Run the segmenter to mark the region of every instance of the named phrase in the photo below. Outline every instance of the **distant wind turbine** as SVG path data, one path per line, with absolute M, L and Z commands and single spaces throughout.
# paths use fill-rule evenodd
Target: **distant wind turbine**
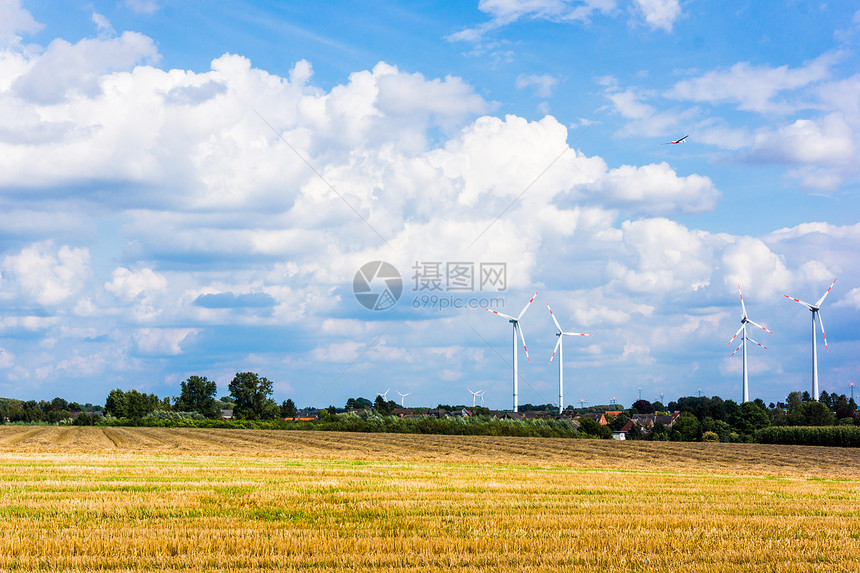
M 379 396 L 382 396 L 384 401 L 387 401 L 387 394 L 390 392 L 391 388 L 389 388 L 383 393 L 379 393 Z
M 545 303 L 550 313 L 552 319 L 556 326 L 558 339 L 549 362 L 550 365 L 557 352 L 559 356 L 558 367 L 559 365 L 559 398 L 558 402 L 559 414 L 563 412 L 564 407 L 563 390 L 563 338 L 565 335 L 570 336 L 592 336 L 591 334 L 568 332 L 564 332 L 547 302 Z
M 825 333 L 819 310 L 825 299 L 831 290 L 837 279 L 834 279 L 830 286 L 814 306 L 785 294 L 784 296 L 808 308 L 812 313 L 812 380 L 813 400 L 819 401 L 818 369 L 817 366 L 817 347 L 815 319 L 817 315 L 825 345 L 826 351 L 829 351 Z
M 466 389 L 472 394 L 473 398 L 473 408 L 475 407 L 476 403 L 476 398 L 480 397 L 483 405 L 483 396 L 484 390 L 474 391 L 472 391 L 468 388 Z
M 408 393 L 402 394 L 398 391 L 395 392 L 401 397 L 401 407 L 404 407 L 404 398 L 412 393 Z
M 513 326 L 513 342 L 512 346 L 513 360 L 513 412 L 518 412 L 518 371 L 517 360 L 518 356 L 517 339 L 517 333 L 519 332 L 527 359 L 529 362 L 528 352 L 522 331 L 519 322 L 522 317 L 530 305 L 536 297 L 539 291 L 536 291 L 535 295 L 528 301 L 516 318 L 485 307 L 484 309 L 497 315 L 507 319 Z
M 743 350 L 743 398 L 742 402 L 749 402 L 748 381 L 747 354 L 746 342 L 750 341 L 767 350 L 767 348 L 751 338 L 747 336 L 746 327 L 748 323 L 760 328 L 769 333 L 774 334 L 770 330 L 753 321 L 748 318 L 744 303 L 740 285 L 738 285 L 739 292 L 742 308 L 741 326 L 732 338 L 726 345 L 730 345 L 739 334 L 743 334 L 741 343 L 731 355 L 733 357 L 742 346 Z

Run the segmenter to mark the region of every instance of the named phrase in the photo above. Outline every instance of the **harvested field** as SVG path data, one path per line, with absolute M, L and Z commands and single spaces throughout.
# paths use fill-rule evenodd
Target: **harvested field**
M 426 461 L 464 463 L 532 465 L 635 470 L 806 477 L 853 478 L 860 476 L 860 453 L 859 449 L 748 444 L 682 443 L 498 437 L 248 430 L 74 427 L 28 427 L 0 426 L 0 451 L 28 452 L 125 453 L 193 455 L 283 457 L 295 459 L 325 459 L 399 461 Z
M 860 456 L 855 450 L 722 444 L 627 443 L 574 440 L 290 432 L 116 428 L 0 427 L 0 571 L 257 571 L 280 570 L 387 571 L 395 570 L 536 571 L 860 571 Z

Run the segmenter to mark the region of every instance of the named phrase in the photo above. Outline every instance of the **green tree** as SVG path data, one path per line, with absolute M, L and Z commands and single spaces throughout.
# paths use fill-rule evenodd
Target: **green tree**
M 719 436 L 716 432 L 710 431 L 705 431 L 702 436 L 702 442 L 719 442 L 720 440 Z
M 202 377 L 194 375 L 189 377 L 186 381 L 181 382 L 181 388 L 180 395 L 175 404 L 175 409 L 179 411 L 190 412 L 197 412 L 208 418 L 216 418 L 220 416 L 220 409 L 215 398 L 217 391 L 216 383 L 204 376 Z
M 589 435 L 605 439 L 608 439 L 612 437 L 612 430 L 607 426 L 603 426 L 593 419 L 585 416 L 583 416 L 578 419 L 580 425 L 579 427 L 579 431 Z
M 622 412 L 616 416 L 609 416 L 609 426 L 612 431 L 619 431 L 626 424 L 629 419 L 629 417 L 626 412 Z
M 280 408 L 280 413 L 282 418 L 289 419 L 294 419 L 297 415 L 297 409 L 295 404 L 292 399 L 286 399 L 282 404 Z
M 688 412 L 682 412 L 672 425 L 670 436 L 673 441 L 696 441 L 699 437 L 699 422 L 693 414 Z
M 803 421 L 803 425 L 814 426 L 827 426 L 835 424 L 835 416 L 823 402 L 810 401 L 801 405 L 800 412 Z
M 120 389 L 115 389 L 110 391 L 105 401 L 105 411 L 112 416 L 121 418 L 127 416 L 127 412 L 125 392 Z
M 237 419 L 250 419 L 255 420 L 276 418 L 280 412 L 275 402 L 269 397 L 273 391 L 271 381 L 252 372 L 237 373 L 228 387 L 231 397 L 236 401 L 233 410 L 233 416 Z
M 633 414 L 647 414 L 654 413 L 654 407 L 648 400 L 640 399 L 633 403 L 631 410 L 633 410 Z
M 382 416 L 390 415 L 392 408 L 389 407 L 390 401 L 387 403 L 381 395 L 377 395 L 377 396 L 374 402 L 374 409 L 376 413 Z
M 757 430 L 766 427 L 770 425 L 770 418 L 766 410 L 761 408 L 756 402 L 746 402 L 741 405 L 739 409 L 731 414 L 728 420 L 729 424 L 740 434 L 751 435 Z

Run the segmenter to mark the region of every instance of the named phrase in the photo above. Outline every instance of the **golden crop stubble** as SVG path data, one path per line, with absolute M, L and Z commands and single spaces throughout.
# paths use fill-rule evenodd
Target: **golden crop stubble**
M 858 481 L 707 475 L 666 472 L 588 470 L 571 468 L 481 464 L 291 460 L 269 457 L 242 457 L 117 455 L 0 454 L 0 570 L 250 570 L 303 568 L 345 570 L 373 570 L 407 568 L 485 570 L 583 568 L 611 571 L 663 570 L 681 566 L 690 571 L 804 571 L 830 567 L 857 571 L 860 522 Z

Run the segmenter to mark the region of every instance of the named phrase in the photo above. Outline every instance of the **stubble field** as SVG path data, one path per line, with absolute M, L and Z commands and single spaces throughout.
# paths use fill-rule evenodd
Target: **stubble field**
M 0 427 L 0 570 L 145 571 L 377 570 L 556 571 L 860 571 L 860 452 L 850 449 L 723 444 L 691 444 L 304 432 L 110 428 Z

